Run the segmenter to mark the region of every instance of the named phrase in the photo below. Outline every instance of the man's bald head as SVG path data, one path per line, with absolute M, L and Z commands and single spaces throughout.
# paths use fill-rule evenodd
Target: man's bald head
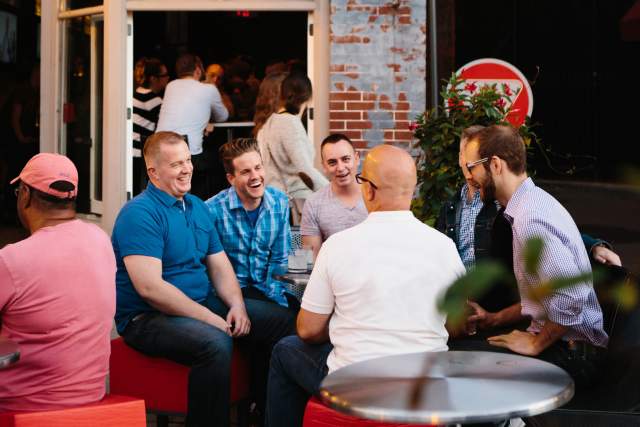
M 379 145 L 371 150 L 367 155 L 364 161 L 361 176 L 370 182 L 363 184 L 362 191 L 368 211 L 409 210 L 417 181 L 416 167 L 413 159 L 405 150 L 389 145 Z

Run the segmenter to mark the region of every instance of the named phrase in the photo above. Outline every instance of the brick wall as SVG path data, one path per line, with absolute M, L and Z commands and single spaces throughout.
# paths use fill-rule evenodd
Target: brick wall
M 412 134 L 408 129 L 409 122 L 425 109 L 426 100 L 426 0 L 331 0 L 331 60 L 330 131 L 344 133 L 354 140 L 358 148 L 368 148 L 384 142 L 406 147 L 411 144 Z

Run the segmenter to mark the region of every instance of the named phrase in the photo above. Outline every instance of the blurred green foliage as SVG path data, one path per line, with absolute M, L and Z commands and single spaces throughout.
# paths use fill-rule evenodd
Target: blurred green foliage
M 438 303 L 439 310 L 447 315 L 449 324 L 458 328 L 466 319 L 467 307 L 467 300 L 476 300 L 487 292 L 492 286 L 510 275 L 503 265 L 488 261 L 480 261 L 464 275 L 458 278 L 448 289 Z M 542 282 L 537 286 L 533 287 L 528 297 L 539 302 L 557 290 L 586 282 L 596 283 L 605 278 L 604 268 L 595 267 L 593 271 L 571 277 L 561 277 Z M 638 285 L 634 280 L 630 279 L 607 287 L 607 291 L 600 293 L 611 302 L 618 303 L 623 310 L 629 310 L 636 306 L 639 298 Z M 527 273 L 536 277 L 545 243 L 537 237 L 526 242 L 524 252 L 524 261 Z

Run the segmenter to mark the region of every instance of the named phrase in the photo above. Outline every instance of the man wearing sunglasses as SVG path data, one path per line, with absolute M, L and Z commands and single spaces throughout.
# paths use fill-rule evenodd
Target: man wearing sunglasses
M 481 167 L 488 159 L 480 159 L 474 162 L 467 162 L 464 153 L 464 148 L 474 135 L 486 127 L 475 125 L 464 129 L 461 135 L 459 151 L 459 165 L 466 182 L 455 195 L 444 203 L 440 211 L 435 227 L 448 236 L 455 242 L 462 260 L 466 268 L 472 268 L 477 261 L 492 259 L 501 261 L 509 271 L 513 271 L 513 260 L 511 236 L 511 227 L 498 213 L 501 206 L 494 200 L 481 200 L 479 189 L 474 186 L 470 170 Z M 518 301 L 519 296 L 514 279 L 510 282 L 503 282 L 493 287 L 478 301 L 481 306 L 491 311 L 498 311 Z M 611 246 L 603 240 L 582 233 L 583 244 L 594 262 L 621 266 L 620 257 L 611 250 Z
M 505 208 L 503 215 L 512 228 L 514 271 L 520 295 L 520 302 L 494 313 L 486 311 L 474 303 L 475 314 L 470 317 L 480 327 L 499 328 L 527 318 L 532 320 L 526 331 L 515 330 L 510 333 L 488 337 L 488 344 L 520 354 L 537 357 L 562 367 L 573 377 L 578 386 L 588 385 L 593 381 L 607 346 L 608 338 L 603 329 L 603 316 L 590 278 L 570 287 L 555 290 L 539 300 L 532 299 L 530 292 L 537 285 L 558 277 L 573 277 L 591 273 L 589 258 L 579 232 L 571 216 L 557 200 L 534 184 L 526 172 L 526 151 L 524 143 L 517 130 L 509 126 L 494 125 L 475 133 L 464 148 L 466 166 L 471 176 L 470 183 L 479 190 L 481 199 L 486 202 L 496 200 Z M 533 237 L 541 238 L 545 244 L 537 271 L 533 273 L 526 270 L 523 252 L 526 242 Z
M 379 145 L 370 151 L 365 160 L 361 174 L 357 175 L 368 216 L 362 223 L 334 234 L 325 241 L 321 248 L 303 298 L 297 321 L 297 336 L 286 337 L 275 346 L 272 354 L 267 393 L 267 425 L 281 427 L 301 425 L 306 402 L 310 395 L 317 394 L 319 385 L 327 373 L 356 362 L 392 354 L 426 351 L 445 351 L 448 336 L 444 317 L 436 308 L 437 297 L 465 270 L 452 241 L 414 217 L 409 209 L 417 180 L 415 163 L 406 151 L 389 145 Z

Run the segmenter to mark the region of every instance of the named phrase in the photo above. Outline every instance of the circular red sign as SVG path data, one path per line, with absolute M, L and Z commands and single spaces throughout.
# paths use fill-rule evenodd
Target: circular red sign
M 533 96 L 531 88 L 525 76 L 513 65 L 501 60 L 492 58 L 484 58 L 467 63 L 457 71 L 457 75 L 467 80 L 468 83 L 474 83 L 476 87 L 481 86 L 496 84 L 499 91 L 507 95 L 510 101 L 506 106 L 509 112 L 506 116 L 506 120 L 510 122 L 513 126 L 518 127 L 524 123 L 527 116 L 531 116 L 533 109 Z M 503 85 L 506 85 L 506 90 L 503 89 Z

